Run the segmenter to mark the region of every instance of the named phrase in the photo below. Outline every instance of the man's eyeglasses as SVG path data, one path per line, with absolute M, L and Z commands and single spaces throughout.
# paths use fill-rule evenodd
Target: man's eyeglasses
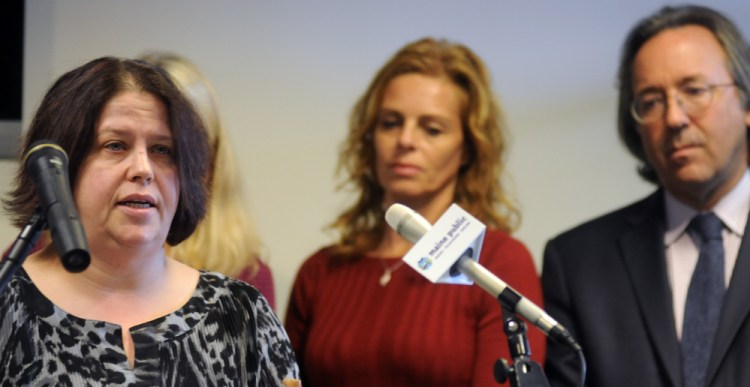
M 677 103 L 687 115 L 696 116 L 704 112 L 711 104 L 715 89 L 722 87 L 732 87 L 737 85 L 735 83 L 719 84 L 712 84 L 697 82 L 691 82 L 678 87 L 676 95 Z M 667 97 L 665 91 L 649 91 L 637 96 L 631 105 L 631 113 L 633 117 L 638 123 L 643 124 L 651 123 L 664 117 L 667 103 Z

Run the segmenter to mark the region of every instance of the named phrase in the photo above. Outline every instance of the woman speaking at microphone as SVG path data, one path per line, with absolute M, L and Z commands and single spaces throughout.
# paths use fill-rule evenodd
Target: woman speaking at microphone
M 10 281 L 0 300 L 0 379 L 3 385 L 53 385 L 93 386 L 118 385 L 169 386 L 279 386 L 297 377 L 298 369 L 286 335 L 265 299 L 254 287 L 216 273 L 199 272 L 165 255 L 164 244 L 176 245 L 191 235 L 206 210 L 207 195 L 206 182 L 209 153 L 205 131 L 198 115 L 163 70 L 143 62 L 105 57 L 84 64 L 59 78 L 45 96 L 24 138 L 23 153 L 28 153 L 31 145 L 42 139 L 56 143 L 68 154 L 70 185 L 90 250 L 91 264 L 81 273 L 70 273 L 63 266 L 53 243 L 29 256 Z M 21 164 L 12 192 L 3 203 L 18 227 L 24 224 L 41 201 L 28 173 Z
M 285 324 L 299 361 L 305 386 L 494 386 L 493 365 L 500 358 L 510 359 L 499 302 L 476 286 L 433 284 L 405 265 L 401 259 L 413 245 L 387 226 L 383 214 L 392 203 L 405 204 L 433 223 L 455 202 L 488 226 L 479 262 L 522 294 L 541 306 L 541 286 L 529 251 L 509 234 L 517 225 L 520 216 L 502 183 L 506 125 L 490 88 L 489 74 L 480 58 L 464 45 L 427 38 L 405 45 L 379 71 L 351 113 L 349 134 L 341 150 L 339 165 L 358 197 L 331 225 L 340 235 L 339 243 L 321 249 L 304 262 L 295 280 Z M 533 359 L 542 364 L 545 354 L 545 338 L 539 330 L 528 329 Z

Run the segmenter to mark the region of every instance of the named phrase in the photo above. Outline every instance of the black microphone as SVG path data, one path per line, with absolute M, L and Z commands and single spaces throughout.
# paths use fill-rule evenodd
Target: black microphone
M 551 338 L 568 344 L 577 351 L 581 350 L 580 346 L 565 328 L 534 303 L 520 294 L 480 264 L 464 253 L 461 257 L 458 257 L 450 270 L 462 273 L 497 299 L 507 309 L 523 317 L 541 330 Z M 390 206 L 385 215 L 386 221 L 398 234 L 414 244 L 431 229 L 432 225 L 417 212 L 401 204 L 396 203 Z
M 65 151 L 58 145 L 49 141 L 44 140 L 33 143 L 22 160 L 26 172 L 34 182 L 40 201 L 42 213 L 50 230 L 53 242 L 66 270 L 76 273 L 85 270 L 90 262 L 90 256 L 84 231 L 72 197 L 68 175 L 68 160 Z

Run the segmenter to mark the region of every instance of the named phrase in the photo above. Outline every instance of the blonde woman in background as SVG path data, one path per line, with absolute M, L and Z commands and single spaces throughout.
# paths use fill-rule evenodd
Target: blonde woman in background
M 177 85 L 193 103 L 203 121 L 209 136 L 209 143 L 212 154 L 211 162 L 209 207 L 207 215 L 188 239 L 175 246 L 168 246 L 165 253 L 197 269 L 219 272 L 247 282 L 258 289 L 275 309 L 274 289 L 272 275 L 268 266 L 259 258 L 260 240 L 254 224 L 244 203 L 243 193 L 237 169 L 237 163 L 228 140 L 228 136 L 221 123 L 217 100 L 212 86 L 195 65 L 184 57 L 170 53 L 154 52 L 145 55 L 140 58 L 165 70 Z

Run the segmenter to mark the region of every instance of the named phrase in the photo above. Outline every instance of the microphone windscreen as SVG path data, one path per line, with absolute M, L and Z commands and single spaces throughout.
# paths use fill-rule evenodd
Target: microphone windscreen
M 431 229 L 432 225 L 423 217 L 419 213 L 404 205 L 396 203 L 389 207 L 385 214 L 385 218 L 390 227 L 394 229 L 399 235 L 413 243 L 417 243 L 418 240 Z

